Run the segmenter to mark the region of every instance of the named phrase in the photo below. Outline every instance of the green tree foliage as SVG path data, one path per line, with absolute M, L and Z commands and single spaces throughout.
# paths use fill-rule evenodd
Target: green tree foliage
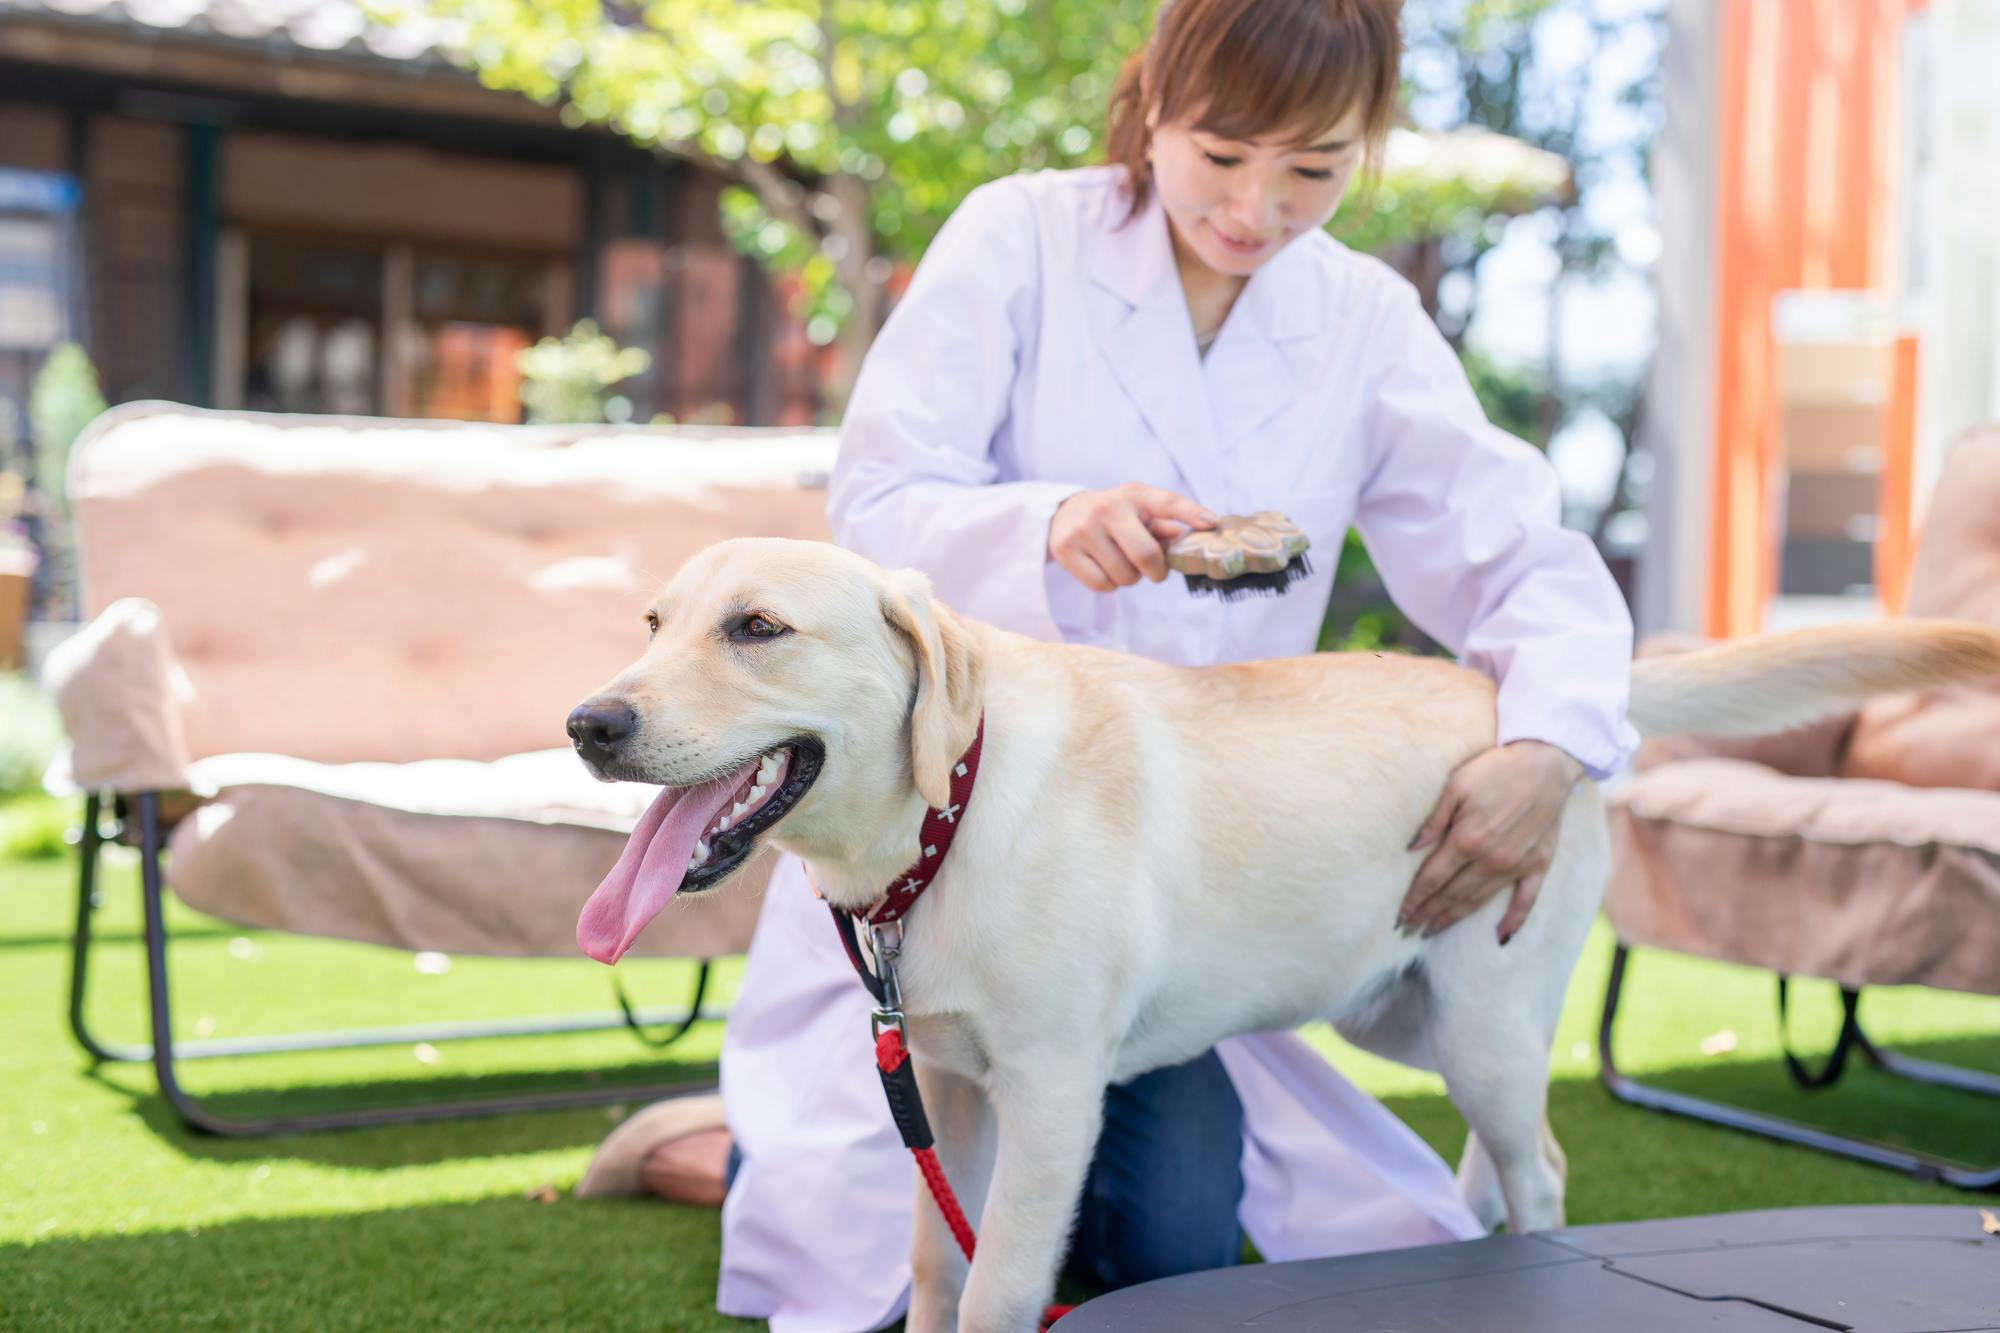
M 35 488 L 26 498 L 23 517 L 27 531 L 41 558 L 37 602 L 40 613 L 59 619 L 71 619 L 81 613 L 74 545 L 67 497 L 66 476 L 71 447 L 87 425 L 106 409 L 96 373 L 85 351 L 74 343 L 61 343 L 52 349 L 31 384 L 26 408 Z
M 564 338 L 547 337 L 516 354 L 516 365 L 523 378 L 519 393 L 530 422 L 589 424 L 627 421 L 631 414 L 631 401 L 615 393 L 616 385 L 647 370 L 651 356 L 641 348 L 621 348 L 591 320 L 580 320 Z
M 631 4 L 589 0 L 428 0 L 428 11 L 457 19 L 468 33 L 459 55 L 489 84 L 560 105 L 570 124 L 608 124 L 643 145 L 708 166 L 736 183 L 724 199 L 725 227 L 740 248 L 801 281 L 811 336 L 822 342 L 840 339 L 849 376 L 879 323 L 895 263 L 916 260 L 944 219 L 980 183 L 1021 170 L 1101 161 L 1106 103 L 1118 67 L 1149 33 L 1157 0 L 771 0 L 660 0 Z M 1371 253 L 1443 229 L 1484 233 L 1492 214 L 1526 207 L 1521 182 L 1469 174 L 1446 176 L 1422 163 L 1381 173 L 1372 190 L 1337 220 L 1334 230 Z
M 35 456 L 36 486 L 59 511 L 66 505 L 65 475 L 70 448 L 85 426 L 107 408 L 94 369 L 82 347 L 65 342 L 52 349 L 31 385 L 28 403 L 28 415 Z
M 737 183 L 725 204 L 726 223 L 736 243 L 780 272 L 797 273 L 810 306 L 810 330 L 822 342 L 841 336 L 850 375 L 879 321 L 895 262 L 914 260 L 960 199 L 980 182 L 1019 170 L 1079 164 L 1099 157 L 1103 110 L 1120 57 L 1141 44 L 1153 0 L 948 0 L 919 4 L 890 0 L 657 0 L 643 4 L 609 4 L 594 0 L 436 0 L 433 6 L 467 25 L 463 56 L 488 84 L 561 105 L 571 124 L 608 124 L 644 145 L 709 166 Z

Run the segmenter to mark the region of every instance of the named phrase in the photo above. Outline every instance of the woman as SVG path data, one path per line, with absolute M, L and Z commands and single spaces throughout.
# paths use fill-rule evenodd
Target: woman
M 942 229 L 868 356 L 844 421 L 828 507 L 836 539 L 887 566 L 918 566 L 959 612 L 1038 637 L 1091 643 L 1190 666 L 1312 652 L 1343 533 L 1358 524 L 1397 603 L 1426 631 L 1499 681 L 1496 745 L 1462 766 L 1412 844 L 1432 846 L 1404 906 L 1409 929 L 1439 930 L 1506 890 L 1502 943 L 1531 908 L 1570 785 L 1617 768 L 1635 741 L 1623 718 L 1632 631 L 1621 598 L 1588 541 L 1559 527 L 1556 480 L 1538 453 L 1487 424 L 1456 361 L 1408 286 L 1379 262 L 1350 253 L 1321 230 L 1392 114 L 1400 47 L 1396 0 L 1177 0 L 1124 71 L 1112 102 L 1108 166 L 1009 178 L 977 189 Z M 1234 1262 L 1244 1230 L 1274 1260 L 1479 1235 L 1436 1155 L 1290 1034 L 1258 1034 L 1112 1091 L 1072 1255 L 1086 1275 L 1107 1286 Z M 867 1000 L 796 860 L 774 873 L 722 1054 L 723 1095 L 738 1167 L 726 1198 L 719 1309 L 790 1330 L 874 1328 L 896 1317 L 906 1294 L 912 1177 L 869 1060 Z M 1306 529 L 1320 557 L 1316 574 L 1278 598 L 1196 599 L 1165 572 L 1161 542 L 1220 513 L 1281 509 Z

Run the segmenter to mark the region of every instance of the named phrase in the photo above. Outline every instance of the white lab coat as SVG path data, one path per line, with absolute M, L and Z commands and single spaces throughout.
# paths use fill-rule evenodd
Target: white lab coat
M 1486 422 L 1456 359 L 1403 279 L 1316 231 L 1294 240 L 1252 276 L 1204 359 L 1198 354 L 1158 200 L 1127 224 L 1117 167 L 1016 176 L 977 189 L 941 230 L 868 356 L 846 416 L 828 503 L 835 539 L 887 566 L 917 566 L 957 611 L 1033 636 L 1099 645 L 1186 665 L 1311 653 L 1346 528 L 1358 525 L 1397 604 L 1427 632 L 1499 682 L 1497 743 L 1530 736 L 1561 746 L 1601 778 L 1627 758 L 1637 739 L 1624 720 L 1632 631 L 1621 597 L 1587 538 L 1560 527 L 1556 478 L 1541 455 Z M 906 1300 L 913 1177 L 873 1073 L 865 996 L 794 859 L 775 872 L 722 1050 L 722 1088 L 731 1129 L 746 1158 L 725 1205 L 719 1310 L 770 1319 L 774 1333 L 855 1333 L 893 1320 Z M 1218 1048 L 1245 1107 L 1243 1226 L 1267 1258 L 1290 1259 L 1434 1242 L 1478 1234 L 1443 1162 L 1405 1126 L 1289 1033 L 1235 1037 Z M 1050 517 L 1067 495 L 1136 480 L 1190 496 L 1217 513 L 1280 509 L 1312 538 L 1315 574 L 1277 598 L 1191 598 L 1180 578 L 1093 594 L 1045 557 Z

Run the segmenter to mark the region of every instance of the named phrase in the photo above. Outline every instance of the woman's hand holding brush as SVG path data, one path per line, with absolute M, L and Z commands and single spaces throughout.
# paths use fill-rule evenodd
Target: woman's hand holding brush
M 1159 583 L 1169 574 L 1164 545 L 1188 531 L 1215 527 L 1217 516 L 1191 499 L 1143 483 L 1131 482 L 1105 490 L 1080 492 L 1067 498 L 1057 509 L 1050 525 L 1047 556 L 1092 591 L 1107 592 L 1138 583 L 1143 578 Z

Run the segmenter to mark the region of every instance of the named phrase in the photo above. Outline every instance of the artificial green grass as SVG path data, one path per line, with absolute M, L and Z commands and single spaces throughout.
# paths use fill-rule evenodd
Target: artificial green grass
M 211 1139 L 185 1130 L 161 1101 L 145 1066 L 91 1067 L 66 1030 L 68 933 L 74 914 L 73 864 L 46 860 L 0 862 L 0 1327 L 45 1329 L 742 1329 L 756 1326 L 713 1313 L 717 1215 L 651 1201 L 577 1201 L 566 1193 L 618 1113 L 598 1109 L 254 1140 Z M 1576 977 L 1556 1047 L 1550 1117 L 1570 1159 L 1569 1220 L 1582 1223 L 1808 1204 L 1876 1202 L 1970 1203 L 1964 1194 L 1882 1170 L 1622 1106 L 1596 1084 L 1595 1032 L 1611 941 L 1600 925 Z M 175 1013 L 186 1036 L 608 1009 L 605 972 L 589 962 L 454 959 L 444 975 L 419 973 L 408 954 L 239 929 L 175 909 Z M 1683 1090 L 1741 1101 L 1778 1114 L 1987 1163 L 2000 1157 L 2000 1106 L 1989 1098 L 1902 1082 L 1858 1067 L 1831 1093 L 1794 1092 L 1779 1060 L 1769 975 L 1660 954 L 1635 957 L 1619 1037 L 1627 1070 Z M 720 1026 L 705 1023 L 666 1059 L 619 1033 L 441 1043 L 421 1057 L 411 1046 L 195 1062 L 182 1067 L 189 1088 L 234 1113 L 315 1107 L 366 1096 L 386 1101 L 441 1079 L 463 1092 L 536 1085 L 585 1067 L 607 1078 L 699 1076 L 712 1069 Z M 1867 995 L 1862 1013 L 1876 1039 L 1931 1058 L 2000 1070 L 2000 1000 L 1888 989 Z M 135 864 L 117 852 L 105 872 L 90 1020 L 105 1038 L 139 1041 L 144 1025 Z M 1454 1162 L 1465 1132 L 1436 1079 L 1355 1053 L 1318 1034 L 1337 1062 Z M 677 1004 L 690 978 L 685 965 L 652 961 L 619 968 L 637 1002 Z M 1831 987 L 1807 985 L 1793 1016 L 1801 1047 L 1822 1050 L 1838 1024 Z M 728 967 L 715 998 L 726 1003 L 737 973 Z

